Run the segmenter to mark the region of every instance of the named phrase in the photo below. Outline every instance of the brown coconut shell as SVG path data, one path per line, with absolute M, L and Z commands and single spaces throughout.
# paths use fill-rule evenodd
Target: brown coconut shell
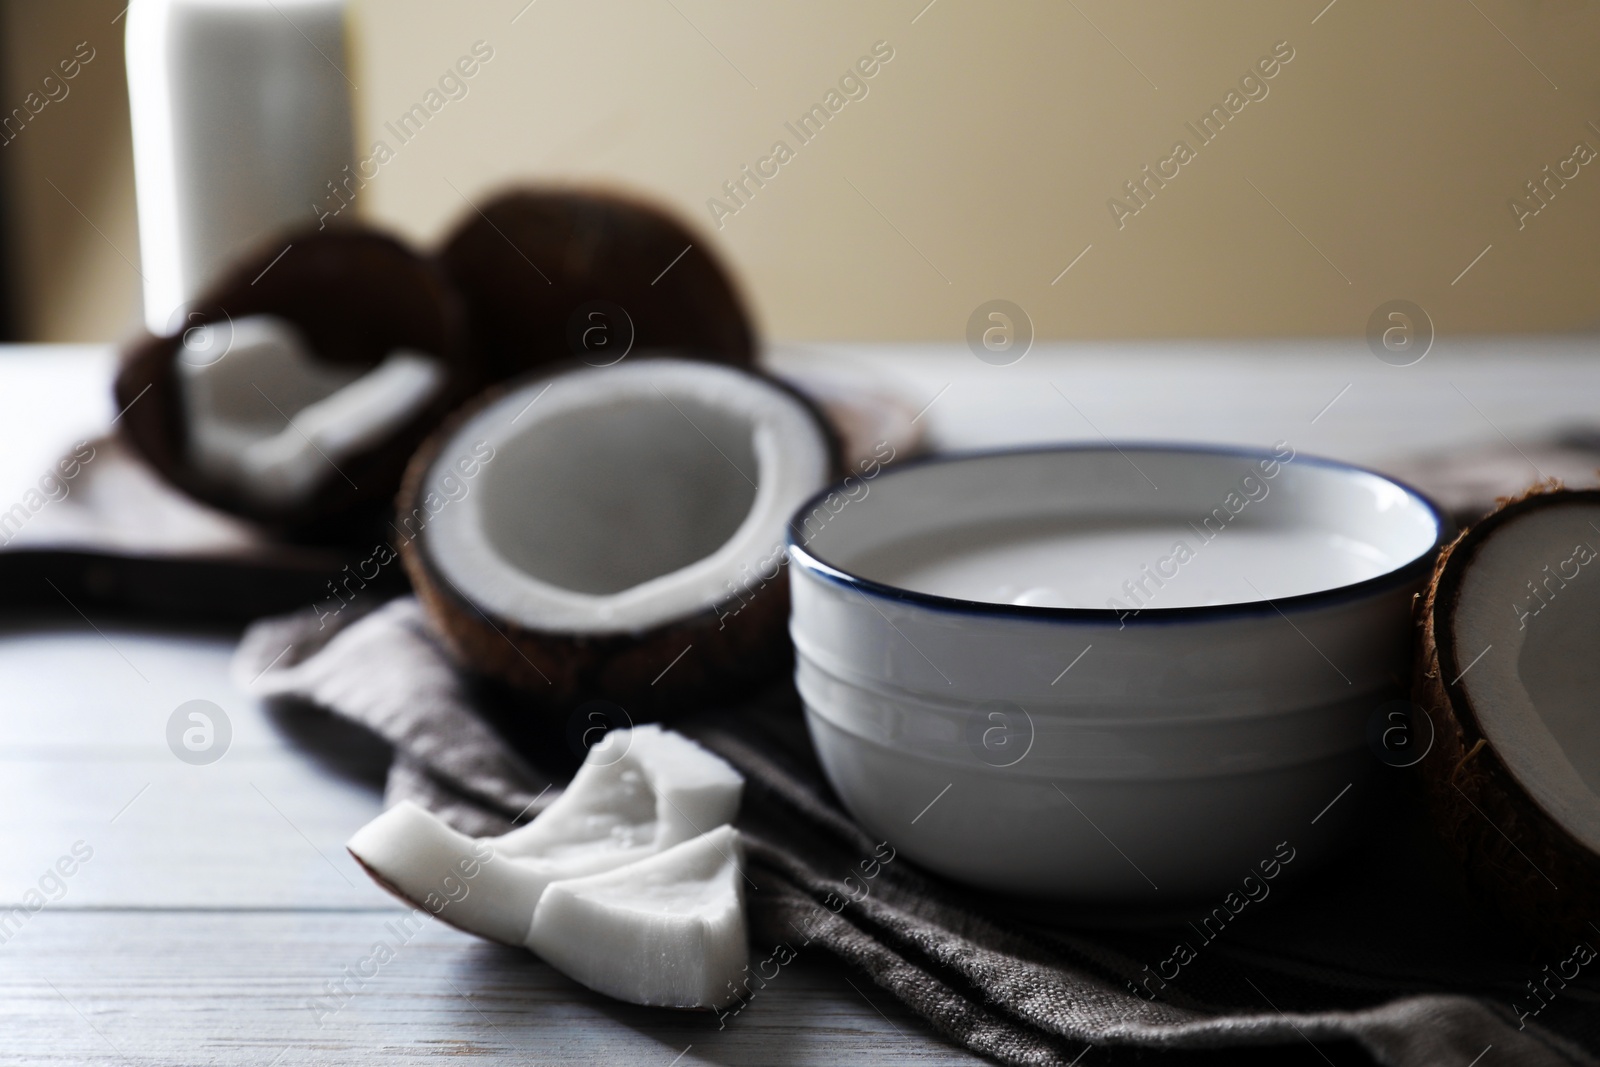
M 126 349 L 114 386 L 122 436 L 153 468 L 175 486 L 207 504 L 250 519 L 277 533 L 305 541 L 342 541 L 380 524 L 412 453 L 447 414 L 484 384 L 483 370 L 464 345 L 464 319 L 458 298 L 436 266 L 390 236 L 365 228 L 351 227 L 287 234 L 241 260 L 181 316 L 170 335 L 141 337 Z M 242 495 L 236 486 L 208 477 L 191 466 L 186 455 L 187 423 L 175 370 L 186 329 L 204 323 L 223 323 L 256 314 L 272 314 L 289 321 L 301 332 L 316 358 L 333 364 L 374 367 L 396 348 L 408 347 L 440 358 L 447 369 L 446 386 L 433 401 L 381 444 L 339 463 L 344 476 L 329 478 L 307 501 L 289 508 L 266 507 Z
M 1453 618 L 1463 579 L 1483 544 L 1508 522 L 1527 512 L 1571 502 L 1600 503 L 1600 490 L 1569 491 L 1549 483 L 1502 502 L 1498 508 L 1443 549 L 1418 614 L 1418 651 L 1413 700 L 1429 715 L 1435 736 L 1431 750 L 1418 765 L 1438 833 L 1462 866 L 1477 897 L 1532 940 L 1551 949 L 1570 949 L 1575 939 L 1595 939 L 1593 922 L 1600 921 L 1600 857 L 1587 849 L 1532 799 L 1496 753 L 1480 725 L 1479 713 L 1463 684 L 1450 684 L 1464 669 L 1454 653 Z
M 641 721 L 745 693 L 789 670 L 793 652 L 788 638 L 789 584 L 782 566 L 777 575 L 740 595 L 651 630 L 603 635 L 568 634 L 531 629 L 478 607 L 434 567 L 424 551 L 427 524 L 403 522 L 423 507 L 427 476 L 440 454 L 462 425 L 505 393 L 534 382 L 587 368 L 570 360 L 553 374 L 535 374 L 491 388 L 448 418 L 411 459 L 395 503 L 401 526 L 390 526 L 406 572 L 421 603 L 458 664 L 471 673 L 511 688 L 545 712 L 562 712 L 590 699 L 616 702 Z M 798 400 L 813 415 L 827 449 L 830 477 L 839 477 L 844 469 L 837 432 L 813 401 L 777 378 L 749 372 Z
M 575 315 L 589 303 L 602 300 L 625 309 L 632 326 L 632 350 L 676 350 L 688 356 L 749 367 L 755 359 L 756 335 L 733 279 L 711 252 L 706 240 L 664 210 L 624 194 L 552 188 L 509 191 L 470 213 L 437 255 L 439 264 L 466 301 L 471 349 L 496 381 L 587 354 L 575 348 L 571 331 Z

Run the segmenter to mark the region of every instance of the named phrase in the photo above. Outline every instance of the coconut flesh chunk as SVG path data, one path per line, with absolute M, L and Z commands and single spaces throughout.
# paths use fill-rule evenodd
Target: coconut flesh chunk
M 1550 494 L 1530 499 L 1531 508 L 1502 523 L 1483 539 L 1462 574 L 1451 623 L 1453 654 L 1463 691 L 1484 738 L 1515 780 L 1538 807 L 1591 853 L 1600 854 L 1600 633 L 1600 501 L 1595 494 Z
M 499 855 L 491 839 L 474 839 L 456 831 L 408 799 L 387 810 L 356 833 L 346 847 L 374 880 L 394 895 L 467 932 L 507 944 L 520 945 L 546 880 L 524 863 Z
M 547 882 L 606 871 L 660 852 L 733 820 L 738 810 L 744 779 L 721 759 L 678 733 L 650 725 L 611 731 L 593 748 L 566 790 L 533 821 L 494 840 L 501 854 L 521 858 L 537 869 Z
M 384 888 L 462 930 L 508 944 L 523 945 L 536 902 L 551 882 L 607 871 L 640 861 L 731 821 L 738 811 L 743 778 L 721 759 L 678 734 L 652 726 L 613 731 L 593 749 L 567 789 L 529 824 L 497 838 L 474 839 L 453 830 L 432 814 L 407 800 L 362 827 L 346 847 Z
M 423 546 L 424 563 L 476 608 L 529 631 L 570 635 L 639 634 L 711 608 L 761 580 L 753 575 L 782 556 L 787 520 L 797 506 L 827 482 L 831 464 L 830 443 L 812 411 L 789 392 L 753 374 L 709 363 L 667 358 L 636 359 L 616 366 L 579 370 L 514 388 L 470 417 L 453 432 L 426 481 L 431 485 L 447 472 L 449 460 L 473 442 L 488 441 L 497 450 L 478 491 L 432 517 Z
M 527 946 L 553 966 L 593 990 L 631 1003 L 682 1008 L 719 1008 L 735 998 L 735 983 L 747 961 L 747 936 L 738 832 L 725 825 L 649 858 L 613 871 L 552 883 L 540 899 L 527 934 Z
M 419 413 L 446 383 L 442 363 L 421 353 L 399 348 L 370 370 L 316 360 L 293 325 L 276 316 L 258 315 L 204 328 L 218 332 L 224 355 L 208 362 L 189 361 L 181 353 L 176 365 L 187 422 L 189 461 L 202 473 L 233 486 L 254 503 L 271 506 L 303 504 L 326 480 L 337 477 L 340 461 L 375 446 Z

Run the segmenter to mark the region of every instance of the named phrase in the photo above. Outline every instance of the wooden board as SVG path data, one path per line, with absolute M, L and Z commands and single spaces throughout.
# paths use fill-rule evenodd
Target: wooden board
M 431 922 L 409 933 L 397 908 L 332 911 L 74 910 L 68 899 L 42 912 L 0 950 L 0 1064 L 161 1063 L 248 1065 L 423 1064 L 448 1056 L 471 1056 L 474 1062 L 686 1066 L 690 1064 L 974 1064 L 983 1062 L 937 1042 L 881 992 L 833 967 L 798 960 L 735 1017 L 636 1008 L 616 1003 L 578 986 L 524 952 L 482 942 Z M 380 942 L 394 951 L 384 963 L 370 962 Z
M 26 919 L 0 920 L 0 1064 L 408 1064 L 466 1055 L 484 1063 L 675 1064 L 971 1064 L 983 1062 L 943 1043 L 869 982 L 818 959 L 801 959 L 725 1026 L 713 1015 L 632 1008 L 584 990 L 526 953 L 490 944 L 430 921 L 406 929 L 406 911 L 370 883 L 343 849 L 343 840 L 379 811 L 385 752 L 378 744 L 313 712 L 270 713 L 227 678 L 234 634 L 141 630 L 57 614 L 0 632 L 0 910 L 4 917 L 77 845 L 93 854 L 67 877 L 45 881 L 50 902 Z M 166 745 L 166 720 L 180 703 L 212 699 L 228 717 L 233 735 L 226 755 L 206 767 L 178 761 Z M 363 968 L 379 941 L 394 949 L 393 960 Z M 342 981 L 348 995 L 329 995 L 326 983 Z
M 860 978 L 804 957 L 723 1030 L 715 1018 L 627 1008 L 578 988 L 531 957 L 431 925 L 417 933 L 329 1019 L 306 1005 L 365 957 L 402 910 L 360 876 L 341 843 L 377 811 L 385 752 L 373 743 L 314 714 L 269 713 L 226 673 L 235 633 L 120 626 L 91 605 L 62 605 L 0 620 L 0 902 L 17 903 L 78 840 L 94 850 L 60 895 L 0 946 L 0 1063 L 406 1064 L 461 1054 L 484 1062 L 685 1065 L 696 1063 L 982 1063 L 945 1044 Z M 1574 340 L 1441 342 L 1422 364 L 1404 369 L 1379 364 L 1359 341 L 1231 346 L 1042 346 L 1014 368 L 983 365 L 960 346 L 816 346 L 779 351 L 778 366 L 826 363 L 908 397 L 938 448 L 994 446 L 1031 441 L 1178 437 L 1259 445 L 1286 438 L 1301 450 L 1372 462 L 1399 451 L 1489 444 L 1593 417 L 1600 378 L 1595 341 Z M 112 415 L 100 393 L 108 367 L 105 350 L 63 349 L 0 357 L 0 469 L 21 486 L 53 456 L 39 435 L 102 428 Z M 166 721 L 181 702 L 206 698 L 224 708 L 234 731 L 228 755 L 208 767 L 184 764 L 166 747 Z M 2 581 L 35 579 L 25 567 Z

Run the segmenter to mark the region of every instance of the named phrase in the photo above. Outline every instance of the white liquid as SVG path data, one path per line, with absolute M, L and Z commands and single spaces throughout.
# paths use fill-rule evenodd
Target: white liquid
M 1201 533 L 1181 522 L 1127 523 L 1080 523 L 1061 519 L 977 526 L 938 531 L 894 543 L 855 560 L 852 569 L 866 577 L 919 592 L 988 603 L 1104 609 L 1113 597 L 1125 608 L 1162 608 L 1241 603 L 1311 593 L 1361 581 L 1393 570 L 1400 563 L 1372 546 L 1325 530 L 1291 526 L 1237 525 Z

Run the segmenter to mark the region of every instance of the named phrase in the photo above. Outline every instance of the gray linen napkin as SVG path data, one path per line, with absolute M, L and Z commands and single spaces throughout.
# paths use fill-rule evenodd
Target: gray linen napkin
M 1166 1062 L 1371 1062 L 1398 1066 L 1600 1064 L 1600 985 L 1573 983 L 1522 1027 L 1512 1005 L 1540 964 L 1464 901 L 1423 827 L 1397 819 L 1391 834 L 1332 874 L 1233 924 L 1152 1001 L 1134 994 L 1129 985 L 1188 934 L 1180 923 L 1166 929 L 1105 930 L 1043 928 L 1025 921 L 1004 901 L 977 897 L 918 869 L 858 827 L 838 806 L 814 763 L 793 688 L 785 684 L 760 698 L 675 721 L 673 725 L 723 756 L 747 777 L 739 828 L 747 840 L 752 890 L 752 974 L 767 974 L 796 953 L 826 952 L 860 969 L 951 1041 L 1006 1064 L 1039 1065 L 1144 1061 L 1153 1050 L 1167 1050 Z M 349 610 L 326 626 L 311 612 L 261 621 L 248 630 L 235 657 L 234 676 L 257 694 L 313 704 L 368 728 L 394 746 L 385 802 L 413 799 L 472 835 L 497 834 L 540 811 L 558 793 L 560 772 L 544 771 L 505 740 L 509 719 L 495 697 L 457 673 L 414 598 L 405 597 L 359 616 Z

